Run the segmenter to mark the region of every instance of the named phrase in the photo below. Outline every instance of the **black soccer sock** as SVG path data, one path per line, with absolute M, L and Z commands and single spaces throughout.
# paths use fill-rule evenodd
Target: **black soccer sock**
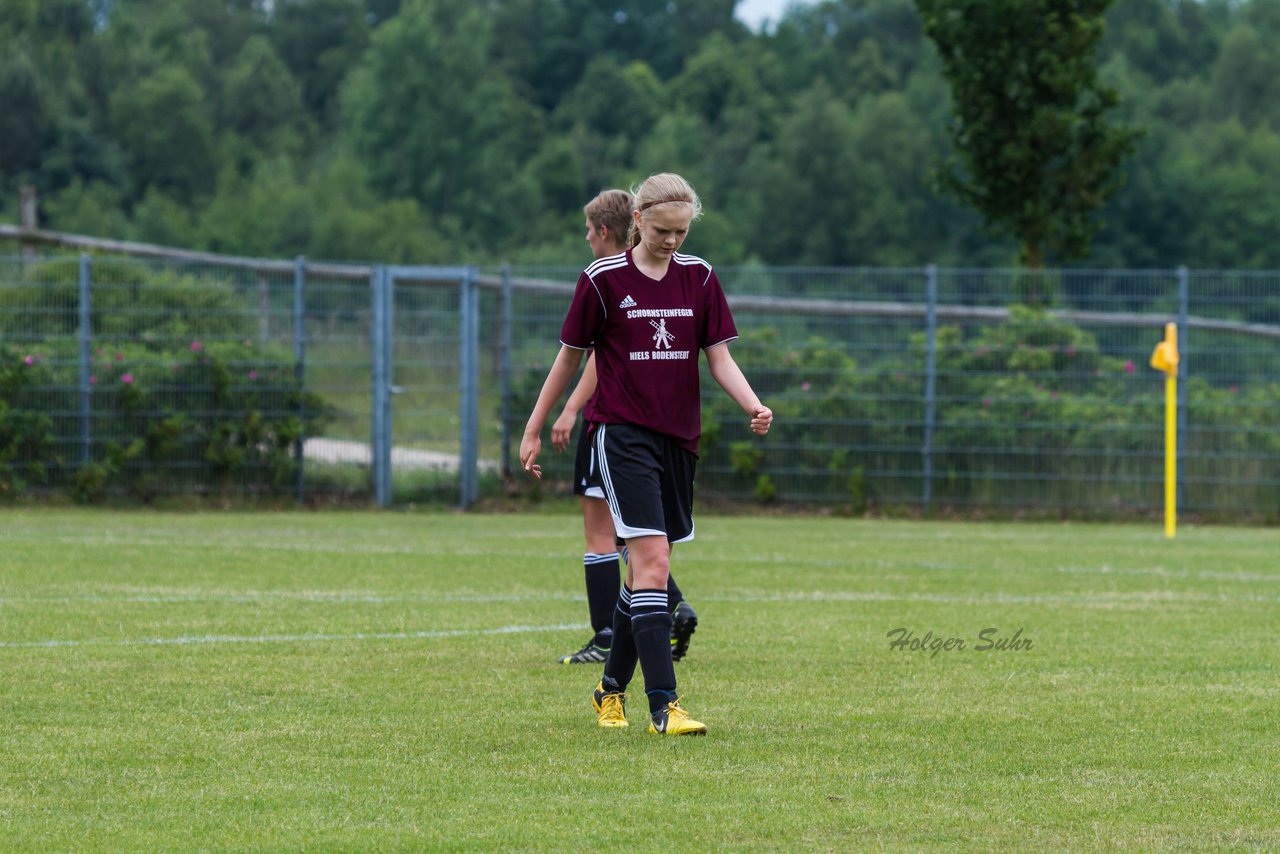
M 667 594 L 665 590 L 644 589 L 634 591 L 631 604 L 631 629 L 637 654 L 644 678 L 651 714 L 662 708 L 676 697 L 676 677 L 671 655 L 670 638 L 673 619 L 667 608 Z
M 667 586 L 668 606 L 668 611 L 673 613 L 680 602 L 684 601 L 683 595 L 680 589 L 674 580 L 674 576 L 669 574 Z
M 613 612 L 618 601 L 620 590 L 619 564 L 618 553 L 601 554 L 588 552 L 583 557 L 586 589 L 591 625 L 598 639 L 605 630 L 612 630 Z
M 624 584 L 620 590 L 613 616 L 613 638 L 609 654 L 605 662 L 602 684 L 607 692 L 625 691 L 633 675 L 637 661 L 637 654 L 631 626 L 632 621 L 631 606 L 632 593 Z

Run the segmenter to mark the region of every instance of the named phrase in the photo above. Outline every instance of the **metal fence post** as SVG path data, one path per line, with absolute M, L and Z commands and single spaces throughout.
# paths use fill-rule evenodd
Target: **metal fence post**
M 381 466 L 384 472 L 382 500 L 380 506 L 386 507 L 391 505 L 393 498 L 394 472 L 392 464 L 394 437 L 393 412 L 393 396 L 397 391 L 394 381 L 395 375 L 394 364 L 395 322 L 395 276 L 390 269 L 384 268 L 383 307 L 384 326 L 383 343 L 383 359 L 385 383 L 383 394 L 384 403 L 382 440 L 380 444 Z
M 927 299 L 926 322 L 926 349 L 923 444 L 922 449 L 923 472 L 922 499 L 924 512 L 930 512 L 932 497 L 933 462 L 933 447 L 936 412 L 936 348 L 938 285 L 936 265 L 930 264 L 925 269 Z
M 299 395 L 298 414 L 300 431 L 295 447 L 295 500 L 300 503 L 304 501 L 304 456 L 306 412 L 305 385 L 305 280 L 306 276 L 305 257 L 300 255 L 295 258 L 293 315 L 293 328 L 295 363 L 295 381 Z
M 386 507 L 390 502 L 390 380 L 391 370 L 389 355 L 390 321 L 387 296 L 390 289 L 390 278 L 385 266 L 377 265 L 371 277 L 372 293 L 371 354 L 372 358 L 371 466 L 373 497 L 378 507 Z
M 460 284 L 460 416 L 459 503 L 464 510 L 478 498 L 477 468 L 478 464 L 478 336 L 479 292 L 476 269 L 468 267 Z
M 259 271 L 256 276 L 256 287 L 258 303 L 258 315 L 259 337 L 261 341 L 266 342 L 270 340 L 270 320 L 271 306 L 270 281 L 267 274 Z
M 502 270 L 500 321 L 501 326 L 500 343 L 501 350 L 500 363 L 501 425 L 502 436 L 501 453 L 501 472 L 504 478 L 509 477 L 512 473 L 510 465 L 511 455 L 511 431 L 510 427 L 511 401 L 512 294 L 511 269 L 509 264 L 504 264 Z
M 80 428 L 80 462 L 82 467 L 86 467 L 92 462 L 91 443 L 91 388 L 90 384 L 91 324 L 91 257 L 87 254 L 81 254 L 79 260 L 79 362 L 78 381 Z

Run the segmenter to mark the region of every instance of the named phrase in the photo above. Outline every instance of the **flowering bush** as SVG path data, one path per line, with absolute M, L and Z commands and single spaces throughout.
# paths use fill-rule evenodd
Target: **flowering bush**
M 305 433 L 317 433 L 332 409 L 320 398 L 299 388 L 293 377 L 293 364 L 282 355 L 247 341 L 179 346 L 171 351 L 126 347 L 107 358 L 99 354 L 98 371 L 91 375 L 94 406 L 93 433 L 101 439 L 101 461 L 109 474 L 104 489 L 118 483 L 142 499 L 178 487 L 195 492 L 234 488 L 252 491 L 276 491 L 288 488 L 295 470 L 292 446 Z M 81 489 L 82 500 L 96 497 L 91 490 Z
M 95 263 L 92 340 L 88 363 L 87 396 L 81 388 L 81 359 L 72 312 L 32 312 L 32 305 L 76 305 L 71 263 L 59 260 L 31 267 L 26 274 L 48 282 L 37 287 L 0 289 L 0 318 L 11 324 L 41 318 L 40 342 L 23 351 L 0 345 L 0 495 L 15 494 L 33 485 L 64 490 L 83 502 L 114 493 L 146 500 L 164 492 L 273 491 L 288 489 L 296 472 L 292 446 L 302 435 L 319 433 L 333 408 L 297 383 L 291 352 L 256 340 L 253 317 L 231 285 L 216 281 L 195 281 L 118 262 Z
M 0 345 L 0 496 L 6 497 L 22 492 L 31 484 L 40 485 L 48 483 L 51 468 L 57 467 L 61 462 L 56 453 L 57 446 L 53 420 L 46 407 L 41 405 L 41 398 L 52 385 L 51 373 L 46 362 L 30 352 L 22 353 L 4 345 Z

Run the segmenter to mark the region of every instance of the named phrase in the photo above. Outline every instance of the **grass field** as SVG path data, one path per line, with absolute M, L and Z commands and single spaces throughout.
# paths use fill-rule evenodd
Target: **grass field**
M 5 705 L 0 751 L 0 849 L 7 851 L 830 850 L 1258 850 L 1279 848 L 1280 672 L 1275 633 L 1280 599 L 1280 531 L 1189 527 L 1167 542 L 1158 527 L 700 517 L 696 542 L 678 548 L 673 566 L 703 622 L 678 673 L 687 706 L 711 728 L 707 738 L 664 739 L 644 732 L 642 678 L 632 684 L 630 730 L 597 729 L 588 699 L 599 669 L 553 663 L 587 638 L 576 516 L 353 513 L 180 514 L 10 510 L 0 514 L 0 683 Z M 900 627 L 930 641 L 921 650 L 890 646 Z M 979 650 L 984 629 L 1019 648 Z

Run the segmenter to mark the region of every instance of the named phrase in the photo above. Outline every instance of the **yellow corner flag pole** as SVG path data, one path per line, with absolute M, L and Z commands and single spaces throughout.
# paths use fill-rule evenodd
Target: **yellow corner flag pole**
M 1171 322 L 1166 324 L 1164 340 L 1156 346 L 1150 361 L 1151 367 L 1166 373 L 1165 448 L 1165 536 L 1172 539 L 1176 533 L 1176 490 L 1177 448 L 1176 435 L 1177 381 L 1178 365 L 1180 357 L 1177 345 L 1177 325 Z

